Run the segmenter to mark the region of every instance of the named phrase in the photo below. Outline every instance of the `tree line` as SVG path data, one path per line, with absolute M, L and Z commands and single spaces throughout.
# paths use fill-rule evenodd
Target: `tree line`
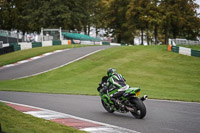
M 168 42 L 168 38 L 183 38 L 195 40 L 200 34 L 200 17 L 196 10 L 200 6 L 193 0 L 49 0 L 51 1 L 45 0 L 0 0 L 0 29 L 21 31 L 23 33 L 40 32 L 41 27 L 46 28 L 57 28 L 62 27 L 62 29 L 71 30 L 84 31 L 86 35 L 90 33 L 91 27 L 95 27 L 97 35 L 100 29 L 104 29 L 107 34 L 105 35 L 114 37 L 118 43 L 127 43 L 134 44 L 134 38 L 140 36 L 142 45 L 144 42 L 144 35 L 147 42 L 156 44 L 160 42 L 167 44 Z

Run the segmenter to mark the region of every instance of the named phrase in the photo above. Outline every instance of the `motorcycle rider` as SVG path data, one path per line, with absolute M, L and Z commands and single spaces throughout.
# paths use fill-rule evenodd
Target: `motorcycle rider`
M 108 90 L 109 92 L 113 90 L 117 89 L 118 91 L 111 95 L 110 98 L 116 105 L 116 99 L 122 96 L 124 94 L 127 84 L 126 86 L 126 81 L 122 75 L 121 74 L 117 74 L 116 69 L 112 68 L 109 68 L 107 72 L 108 78 L 106 87 L 103 89 L 102 90 L 103 93 L 107 93 Z

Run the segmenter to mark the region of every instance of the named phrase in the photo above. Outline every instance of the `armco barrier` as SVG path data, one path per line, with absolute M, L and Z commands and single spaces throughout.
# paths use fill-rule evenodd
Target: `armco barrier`
M 16 51 L 21 50 L 21 46 L 19 45 L 17 44 L 19 43 L 9 43 L 10 46 L 14 46 L 14 51 Z
M 69 45 L 74 44 L 73 41 L 74 40 L 61 40 L 63 41 L 57 40 L 59 41 L 54 40 L 52 41 L 45 41 L 41 42 L 25 43 L 27 42 L 12 43 L 2 44 L 3 49 L 5 47 L 13 46 L 14 51 L 28 49 L 38 47 L 52 46 L 55 45 Z M 109 42 L 101 42 L 85 41 L 80 41 L 81 44 L 99 45 L 113 45 Z M 118 45 L 122 45 L 120 44 L 115 44 Z M 2 53 L 4 53 L 3 51 Z
M 95 42 L 95 45 L 100 45 L 100 42 Z
M 127 46 L 127 44 L 117 43 L 105 42 L 101 42 L 101 45 L 107 45 L 120 46 Z
M 52 46 L 53 44 L 53 42 L 51 41 L 43 41 L 42 43 L 42 47 L 48 46 Z
M 32 48 L 32 43 L 28 43 L 24 42 L 23 43 L 19 43 L 20 47 L 21 45 L 21 50 L 28 49 Z
M 176 52 L 179 53 L 179 47 L 175 46 L 172 46 L 171 50 L 172 52 Z
M 110 45 L 110 42 L 102 42 L 102 45 Z
M 3 47 L 7 47 L 10 46 L 9 43 L 5 43 L 7 44 L 3 44 Z
M 53 40 L 53 45 L 61 45 L 61 41 L 59 40 Z
M 38 47 L 42 47 L 42 42 L 36 42 L 32 43 L 32 48 Z
M 193 56 L 200 57 L 200 51 L 196 50 L 191 50 L 191 56 Z
M 3 41 L 0 41 L 0 48 L 3 48 Z
M 80 43 L 80 44 L 93 45 L 96 43 L 92 41 L 85 41 L 81 40 Z M 75 42 L 74 43 L 75 45 Z
M 117 43 L 110 43 L 110 45 L 117 46 L 121 46 L 121 44 Z
M 175 46 L 168 46 L 168 51 L 176 52 L 180 54 L 191 56 L 193 56 L 200 57 L 200 51 L 196 50 L 193 50 L 190 48 L 181 47 Z M 169 48 L 171 47 L 171 49 Z
M 191 49 L 190 48 L 180 47 L 179 48 L 179 53 L 185 55 L 191 56 Z
M 18 43 L 9 43 L 9 47 L 10 46 L 18 45 Z
M 7 53 L 14 52 L 14 46 L 7 46 L 9 47 L 0 48 L 0 55 L 6 54 Z
M 62 44 L 60 45 L 68 45 L 68 40 L 62 40 L 61 42 Z
M 21 50 L 21 46 L 19 45 L 14 45 L 14 51 L 16 51 Z

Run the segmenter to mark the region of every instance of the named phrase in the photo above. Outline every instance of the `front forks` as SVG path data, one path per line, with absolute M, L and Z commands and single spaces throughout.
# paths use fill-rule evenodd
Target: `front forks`
M 110 106 L 110 104 L 115 104 L 109 99 L 111 98 L 107 96 L 109 95 L 104 94 L 102 95 L 101 96 L 101 97 L 106 104 L 106 105 Z

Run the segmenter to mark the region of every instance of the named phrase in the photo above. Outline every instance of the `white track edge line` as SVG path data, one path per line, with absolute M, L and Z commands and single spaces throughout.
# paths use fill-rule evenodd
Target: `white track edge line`
M 192 104 L 200 104 L 200 102 L 192 102 L 182 101 L 178 101 L 168 100 L 154 99 L 149 99 L 147 100 L 154 101 L 166 102 L 173 103 L 179 103 Z
M 8 103 L 13 104 L 24 106 L 25 106 L 38 109 L 41 110 L 50 112 L 60 114 L 73 118 L 85 121 L 97 124 L 110 127 L 113 128 L 118 128 L 119 129 L 128 131 L 136 133 L 141 133 L 134 130 L 129 129 L 117 126 L 105 123 L 91 120 L 75 116 L 68 114 L 63 113 L 55 111 L 42 108 L 28 105 L 16 103 L 2 100 L 0 100 L 0 102 Z

